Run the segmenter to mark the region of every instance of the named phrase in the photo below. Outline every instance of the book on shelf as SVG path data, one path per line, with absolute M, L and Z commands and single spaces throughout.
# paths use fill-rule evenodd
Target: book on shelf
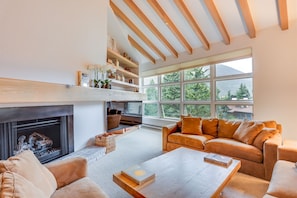
M 232 162 L 232 158 L 230 157 L 225 156 L 213 153 L 211 153 L 207 154 L 204 158 L 204 161 L 218 165 L 226 167 L 230 167 L 229 166 Z
M 121 171 L 122 176 L 123 175 L 134 182 L 139 185 L 143 184 L 147 182 L 155 179 L 155 173 L 152 172 L 138 165 L 134 165 L 136 166 L 133 166 Z

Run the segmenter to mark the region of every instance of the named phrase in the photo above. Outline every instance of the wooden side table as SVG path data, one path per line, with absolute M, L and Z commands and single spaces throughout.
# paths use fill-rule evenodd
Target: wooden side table
M 297 141 L 289 140 L 285 140 L 282 145 L 278 147 L 278 160 L 284 160 L 293 162 L 297 162 Z

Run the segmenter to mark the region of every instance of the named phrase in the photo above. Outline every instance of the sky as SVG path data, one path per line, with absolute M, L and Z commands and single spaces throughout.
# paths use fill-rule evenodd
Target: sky
M 245 58 L 247 59 L 243 59 L 227 62 L 222 63 L 226 66 L 228 66 L 240 71 L 244 72 L 245 73 L 251 73 L 252 71 L 252 58 Z

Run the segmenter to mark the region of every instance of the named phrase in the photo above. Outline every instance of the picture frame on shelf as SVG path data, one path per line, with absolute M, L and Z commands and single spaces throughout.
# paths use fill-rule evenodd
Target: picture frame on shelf
M 89 80 L 90 82 L 90 78 L 88 73 L 80 71 L 78 71 L 78 86 L 89 87 L 90 85 Z

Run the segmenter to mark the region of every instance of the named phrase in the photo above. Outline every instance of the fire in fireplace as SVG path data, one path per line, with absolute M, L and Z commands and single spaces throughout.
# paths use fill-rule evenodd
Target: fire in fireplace
M 73 105 L 59 105 L 57 106 L 28 107 L 10 108 L 0 108 L 0 155 L 1 159 L 5 159 L 11 156 L 28 149 L 32 150 L 38 159 L 43 163 L 53 160 L 69 153 L 73 152 L 74 148 L 73 131 Z

